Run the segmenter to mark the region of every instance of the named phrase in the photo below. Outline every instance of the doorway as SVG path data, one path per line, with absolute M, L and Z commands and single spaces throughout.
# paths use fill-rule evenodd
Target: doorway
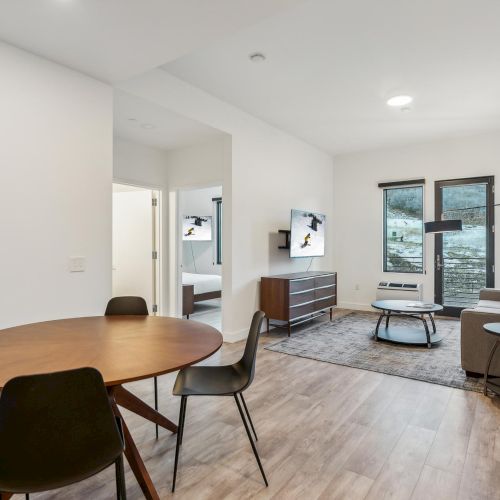
M 178 209 L 179 222 L 177 234 L 181 270 L 179 287 L 182 287 L 182 315 L 191 319 L 202 322 L 221 330 L 222 312 L 222 217 L 223 210 L 222 186 L 214 186 L 205 188 L 183 189 L 178 191 L 179 200 Z
M 435 181 L 435 216 L 437 220 L 462 219 L 463 231 L 435 234 L 435 302 L 444 306 L 442 314 L 446 316 L 459 317 L 463 309 L 477 305 L 481 288 L 494 286 L 494 177 L 478 177 L 474 178 Z
M 112 222 L 112 296 L 139 296 L 145 298 L 150 314 L 155 315 L 159 313 L 160 295 L 160 221 L 159 212 L 160 192 L 150 188 L 113 183 Z

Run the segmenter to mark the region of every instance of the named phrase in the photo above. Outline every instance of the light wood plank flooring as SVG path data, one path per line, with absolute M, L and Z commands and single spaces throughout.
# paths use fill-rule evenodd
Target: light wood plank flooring
M 190 315 L 190 319 L 197 321 L 202 322 L 211 326 L 219 330 L 220 332 L 221 328 L 222 313 L 221 304 L 221 298 L 194 303 L 194 312 Z
M 476 393 L 265 351 L 263 345 L 283 336 L 284 331 L 263 336 L 258 355 L 255 381 L 245 396 L 259 436 L 258 448 L 271 485 L 265 488 L 232 398 L 189 398 L 186 427 L 175 499 L 311 499 L 484 500 L 500 499 L 500 398 L 488 398 Z M 126 414 L 127 421 L 162 498 L 172 498 L 170 492 L 176 436 L 162 430 L 156 441 L 154 425 L 134 415 Z M 64 490 L 31 496 L 36 499 L 114 498 L 114 472 L 108 469 L 96 477 Z M 175 373 L 159 378 L 161 410 L 176 422 L 180 400 L 171 395 Z M 244 343 L 225 345 L 208 363 L 228 363 L 240 357 Z M 145 400 L 153 402 L 153 381 L 148 380 L 128 385 L 130 389 Z M 139 487 L 127 467 L 128 499 L 142 499 Z

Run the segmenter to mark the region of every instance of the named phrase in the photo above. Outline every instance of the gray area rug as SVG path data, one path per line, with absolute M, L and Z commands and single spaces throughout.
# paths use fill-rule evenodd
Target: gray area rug
M 437 332 L 443 336 L 442 342 L 432 348 L 389 343 L 381 340 L 375 341 L 372 335 L 379 315 L 367 312 L 353 312 L 329 322 L 317 322 L 295 334 L 292 330 L 292 336 L 266 347 L 268 350 L 356 368 L 374 371 L 477 392 L 482 391 L 482 379 L 467 378 L 460 364 L 460 322 L 455 320 L 436 319 Z M 392 316 L 391 324 L 418 326 L 419 322 L 410 318 Z

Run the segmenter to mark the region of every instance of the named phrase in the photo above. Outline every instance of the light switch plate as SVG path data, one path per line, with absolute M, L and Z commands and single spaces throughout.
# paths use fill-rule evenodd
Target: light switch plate
M 86 263 L 85 257 L 70 257 L 69 262 L 69 271 L 72 272 L 83 272 L 85 271 Z

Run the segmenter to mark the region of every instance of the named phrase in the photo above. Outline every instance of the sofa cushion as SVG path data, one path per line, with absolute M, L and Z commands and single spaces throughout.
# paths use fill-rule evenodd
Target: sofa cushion
M 476 307 L 476 308 L 472 310 L 471 309 L 465 310 L 469 313 L 481 313 L 500 316 L 500 310 L 500 309 L 496 308 L 482 307 Z M 500 317 L 499 317 L 498 321 L 500 321 Z M 465 312 L 464 310 L 462 314 Z
M 478 305 L 475 309 L 481 308 L 496 309 L 500 310 L 500 301 L 488 300 L 479 300 Z

